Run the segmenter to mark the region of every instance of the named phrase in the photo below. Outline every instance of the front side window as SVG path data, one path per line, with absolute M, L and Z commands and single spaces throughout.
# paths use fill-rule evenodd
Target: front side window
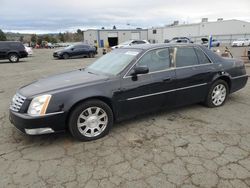
M 195 48 L 196 53 L 200 64 L 207 64 L 212 62 L 208 59 L 208 58 L 204 53 L 202 50 Z
M 174 49 L 175 53 L 175 59 L 176 67 L 183 67 L 196 65 L 200 64 L 198 62 L 198 59 L 194 50 L 194 48 L 190 47 L 178 47 Z
M 146 53 L 138 62 L 136 66 L 146 66 L 149 68 L 149 72 L 160 71 L 160 70 L 164 70 L 170 67 L 170 63 L 169 52 L 168 48 L 163 48 L 165 49 L 161 49 L 153 50 L 151 51 Z

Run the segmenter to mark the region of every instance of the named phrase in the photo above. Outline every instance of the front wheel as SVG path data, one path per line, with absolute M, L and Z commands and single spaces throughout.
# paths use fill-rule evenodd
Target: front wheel
M 80 104 L 73 110 L 70 116 L 69 121 L 69 129 L 73 137 L 74 137 L 79 140 L 84 141 L 96 140 L 104 136 L 108 133 L 111 128 L 113 124 L 113 113 L 110 107 L 105 103 L 99 100 L 91 100 Z
M 62 57 L 64 58 L 62 59 L 68 59 L 69 58 L 69 54 L 65 53 L 65 55 L 64 53 Z
M 223 80 L 217 80 L 217 81 L 213 83 L 210 89 L 206 100 L 205 103 L 207 106 L 212 108 L 214 107 L 218 107 L 222 106 L 225 102 L 228 96 L 229 92 L 228 84 Z
M 9 55 L 9 61 L 13 63 L 17 63 L 19 60 L 19 56 L 15 53 L 13 53 Z

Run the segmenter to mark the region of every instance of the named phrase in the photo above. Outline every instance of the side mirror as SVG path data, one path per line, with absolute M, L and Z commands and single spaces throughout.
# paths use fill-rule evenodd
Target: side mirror
M 72 52 L 74 49 L 75 48 L 71 48 Z
M 139 67 L 134 67 L 134 68 L 131 74 L 133 76 L 135 76 L 139 74 L 147 74 L 149 72 L 149 68 L 146 66 L 137 66 Z

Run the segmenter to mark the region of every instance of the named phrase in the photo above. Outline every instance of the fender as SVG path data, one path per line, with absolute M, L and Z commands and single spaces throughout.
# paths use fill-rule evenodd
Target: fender
M 225 78 L 230 80 L 231 82 L 231 75 L 228 73 L 224 71 L 220 71 L 216 73 L 213 77 L 210 84 L 217 80 L 221 78 Z
M 14 53 L 18 54 L 19 58 L 20 57 L 20 53 L 18 51 L 12 50 L 10 51 L 8 51 L 7 56 L 9 56 L 9 54 Z

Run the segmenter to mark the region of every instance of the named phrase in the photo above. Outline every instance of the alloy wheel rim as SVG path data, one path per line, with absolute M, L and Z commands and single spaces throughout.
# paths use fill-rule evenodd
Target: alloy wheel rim
M 14 55 L 13 55 L 10 57 L 11 61 L 15 61 L 13 62 L 17 61 L 17 57 Z
M 79 115 L 77 122 L 77 125 L 79 132 L 83 135 L 87 137 L 95 137 L 99 135 L 106 129 L 108 122 L 108 118 L 107 114 L 102 108 L 98 107 L 90 107 L 86 109 Z
M 226 98 L 227 93 L 226 88 L 223 84 L 218 84 L 218 85 L 214 87 L 212 94 L 212 101 L 215 106 L 219 106 L 222 105 Z

